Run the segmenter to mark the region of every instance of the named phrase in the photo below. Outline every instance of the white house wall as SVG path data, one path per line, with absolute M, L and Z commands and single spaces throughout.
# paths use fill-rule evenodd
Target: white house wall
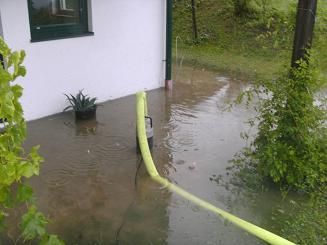
M 2 25 L 1 18 L 1 8 L 0 10 L 0 36 L 3 37 Z
M 140 90 L 149 90 L 163 86 L 164 76 L 165 4 L 165 0 L 90 0 L 89 5 L 90 24 L 95 36 L 89 36 L 31 43 L 27 0 L 0 0 L 1 21 L 4 39 L 12 49 L 25 49 L 27 56 L 24 63 L 27 69 L 27 76 L 19 81 L 24 87 L 24 94 L 21 101 L 25 112 L 25 117 L 29 120 L 60 112 L 67 104 L 62 93 L 75 93 L 82 89 L 90 95 L 97 97 L 100 102 L 134 93 Z

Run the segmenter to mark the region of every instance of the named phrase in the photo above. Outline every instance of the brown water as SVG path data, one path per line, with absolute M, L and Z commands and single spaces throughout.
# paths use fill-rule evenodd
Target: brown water
M 135 96 L 130 96 L 109 102 L 98 108 L 96 120 L 76 124 L 72 113 L 63 113 L 28 123 L 28 138 L 26 146 L 41 145 L 40 152 L 45 159 L 40 176 L 32 179 L 31 183 L 35 189 L 39 207 L 53 221 L 49 226 L 51 232 L 56 233 L 69 244 L 261 244 L 261 242 L 225 221 L 179 197 L 151 181 L 146 173 L 140 157 L 136 154 L 135 139 Z M 149 111 L 154 120 L 154 141 L 153 158 L 160 173 L 183 188 L 221 208 L 259 225 L 269 223 L 272 204 L 278 202 L 281 197 L 271 194 L 261 197 L 260 208 L 254 207 L 250 200 L 243 199 L 239 200 L 237 195 L 213 181 L 219 175 L 226 176 L 226 166 L 235 153 L 245 145 L 239 136 L 241 131 L 245 130 L 244 122 L 251 113 L 242 106 L 237 107 L 231 112 L 221 112 L 226 102 L 234 98 L 246 86 L 242 82 L 219 76 L 215 73 L 185 67 L 179 73 L 172 92 L 166 92 L 163 88 L 148 92 L 148 101 Z

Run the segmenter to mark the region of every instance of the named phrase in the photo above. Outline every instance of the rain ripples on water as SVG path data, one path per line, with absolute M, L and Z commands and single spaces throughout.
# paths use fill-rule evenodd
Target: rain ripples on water
M 27 149 L 35 145 L 41 145 L 40 154 L 46 159 L 41 168 L 40 176 L 32 179 L 31 184 L 35 190 L 39 207 L 53 221 L 49 225 L 50 231 L 57 234 L 65 240 L 67 244 L 258 244 L 257 240 L 214 215 L 203 210 L 154 183 L 147 174 L 140 156 L 136 154 L 135 133 L 135 95 L 107 102 L 98 108 L 96 121 L 75 122 L 72 112 L 62 113 L 28 123 L 28 139 L 25 146 Z M 222 112 L 222 108 L 244 88 L 244 83 L 212 72 L 183 67 L 171 93 L 159 88 L 148 93 L 148 101 L 149 111 L 154 121 L 154 147 L 152 151 L 154 161 L 160 173 L 174 183 L 221 208 L 232 211 L 237 215 L 255 221 L 259 224 L 270 218 L 264 210 L 254 209 L 246 202 L 232 202 L 238 197 L 218 184 L 222 181 L 213 181 L 215 176 L 225 176 L 228 162 L 245 143 L 238 136 L 245 129 L 244 122 L 250 112 L 239 106 L 232 112 Z M 265 200 L 265 206 L 273 204 Z

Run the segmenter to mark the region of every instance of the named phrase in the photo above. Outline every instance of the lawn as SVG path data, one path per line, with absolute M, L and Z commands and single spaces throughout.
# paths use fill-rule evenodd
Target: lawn
M 191 7 L 186 0 L 182 0 L 175 3 L 174 8 L 174 51 L 175 60 L 178 64 L 185 63 L 201 66 L 222 72 L 227 73 L 232 76 L 243 77 L 250 79 L 260 78 L 269 79 L 277 76 L 284 67 L 290 65 L 292 52 L 297 1 L 293 0 L 281 1 L 283 0 L 271 1 L 271 5 L 266 6 L 268 10 L 264 11 L 256 5 L 252 5 L 255 13 L 250 15 L 241 17 L 235 17 L 233 13 L 233 7 L 230 1 L 216 0 L 209 0 L 197 1 L 197 23 L 199 36 L 198 43 L 194 43 L 192 32 L 192 26 Z M 326 53 L 327 47 L 327 42 L 325 36 L 327 29 L 327 2 L 318 1 L 317 19 L 313 42 L 313 52 L 322 73 L 326 78 L 327 57 Z

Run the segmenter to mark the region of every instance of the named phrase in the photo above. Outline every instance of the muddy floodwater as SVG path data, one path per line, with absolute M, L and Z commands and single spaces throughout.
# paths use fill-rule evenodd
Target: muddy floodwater
M 28 137 L 26 148 L 40 144 L 40 154 L 46 159 L 42 165 L 40 176 L 32 179 L 31 184 L 35 189 L 38 206 L 51 220 L 48 230 L 57 234 L 68 244 L 262 244 L 259 240 L 213 214 L 205 211 L 153 182 L 147 175 L 140 156 L 136 153 L 135 130 L 135 95 L 107 102 L 98 108 L 96 120 L 76 123 L 72 113 L 63 113 L 28 123 Z M 226 177 L 226 168 L 235 153 L 245 145 L 239 134 L 246 129 L 245 121 L 252 113 L 242 106 L 234 108 L 231 112 L 221 112 L 227 103 L 238 95 L 246 86 L 243 82 L 219 75 L 213 72 L 185 67 L 178 72 L 172 93 L 159 89 L 148 92 L 148 102 L 149 112 L 154 121 L 154 139 L 153 158 L 160 174 L 181 187 L 221 208 L 258 225 L 266 226 L 269 222 L 272 206 L 280 200 L 278 193 L 261 196 L 255 205 L 249 200 L 243 198 L 239 199 L 237 194 L 219 184 L 218 177 Z

